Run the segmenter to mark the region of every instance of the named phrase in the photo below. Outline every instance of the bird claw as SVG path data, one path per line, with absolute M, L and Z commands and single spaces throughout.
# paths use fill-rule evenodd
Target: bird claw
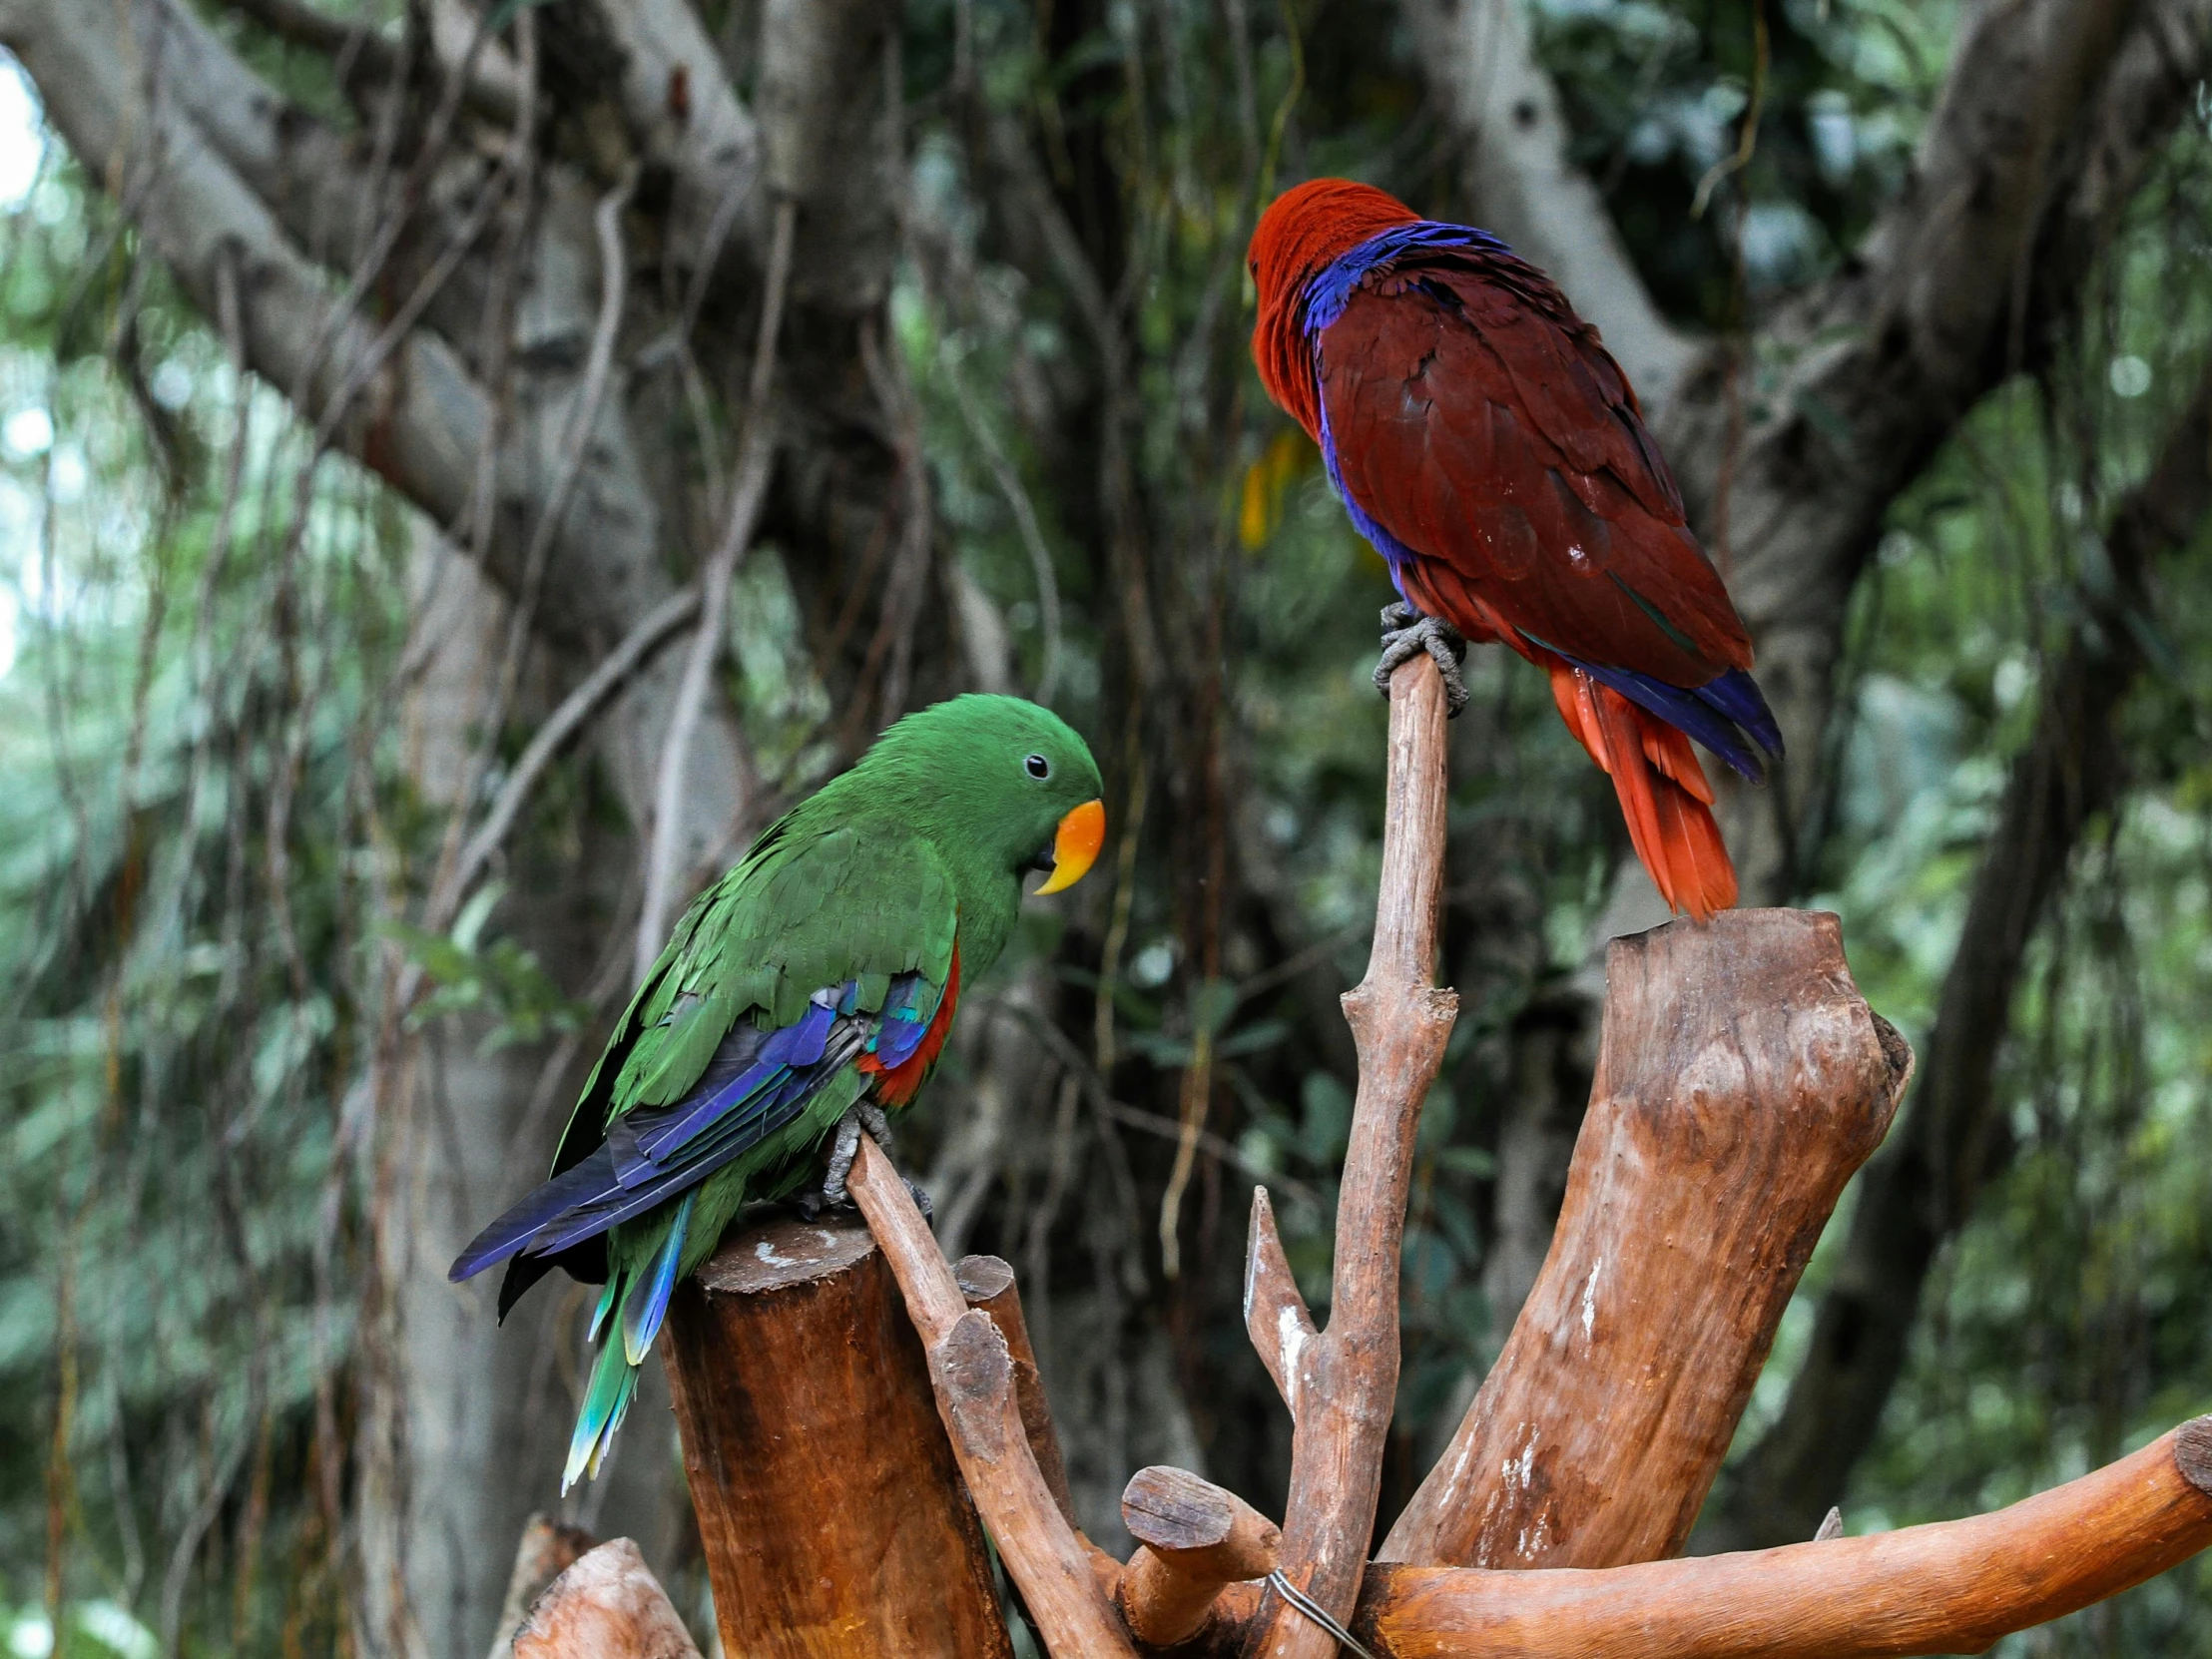
M 803 1219 L 811 1223 L 825 1210 L 849 1207 L 851 1203 L 847 1188 L 849 1174 L 858 1152 L 859 1135 L 864 1131 L 887 1154 L 893 1138 L 886 1113 L 872 1102 L 860 1102 L 848 1108 L 837 1123 L 821 1186 L 799 1196 L 796 1203 Z M 906 1186 L 925 1218 L 933 1214 L 929 1198 L 913 1181 L 907 1179 Z
M 871 1102 L 862 1101 L 850 1109 L 851 1114 L 856 1115 L 858 1123 L 886 1154 L 891 1150 L 893 1139 L 888 1117 L 881 1107 Z
M 1448 716 L 1457 717 L 1469 700 L 1461 669 L 1467 648 L 1465 638 L 1446 621 L 1422 614 L 1409 604 L 1396 602 L 1381 612 L 1382 653 L 1373 677 L 1379 690 L 1387 699 L 1390 680 L 1396 668 L 1425 652 L 1434 662 L 1444 683 Z
M 913 1179 L 902 1177 L 903 1184 L 924 1220 L 934 1223 L 933 1201 L 925 1189 Z

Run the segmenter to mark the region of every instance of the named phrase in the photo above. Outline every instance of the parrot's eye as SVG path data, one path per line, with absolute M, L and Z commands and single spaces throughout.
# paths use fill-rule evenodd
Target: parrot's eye
M 1024 764 L 1027 772 L 1033 779 L 1042 780 L 1049 778 L 1051 769 L 1048 761 L 1043 755 L 1032 753 L 1026 757 Z

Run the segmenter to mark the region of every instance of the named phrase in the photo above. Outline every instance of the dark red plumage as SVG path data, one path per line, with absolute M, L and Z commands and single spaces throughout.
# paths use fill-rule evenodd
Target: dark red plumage
M 1668 903 L 1701 917 L 1735 902 L 1737 881 L 1709 808 L 1713 793 L 1679 725 L 1739 735 L 1713 708 L 1765 735 L 1773 728 L 1749 676 L 1751 644 L 1716 571 L 1686 526 L 1681 497 L 1620 368 L 1546 276 L 1481 234 L 1426 223 L 1382 192 L 1341 181 L 1316 181 L 1285 194 L 1261 220 L 1250 256 L 1261 302 L 1254 354 L 1269 393 L 1321 443 L 1356 520 L 1384 553 L 1403 597 L 1477 641 L 1499 640 L 1548 671 L 1563 720 L 1615 784 L 1636 849 Z M 1673 722 L 1631 698 L 1692 712 Z

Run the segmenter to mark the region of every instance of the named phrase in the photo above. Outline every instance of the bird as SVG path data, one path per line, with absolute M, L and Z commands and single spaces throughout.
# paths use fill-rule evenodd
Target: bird
M 1071 887 L 1093 863 L 1107 828 L 1099 770 L 1085 741 L 1052 712 L 1011 696 L 969 694 L 911 713 L 887 729 L 850 768 L 777 820 L 685 913 L 612 1032 L 559 1144 L 550 1177 L 483 1229 L 448 1270 L 456 1284 L 504 1261 L 498 1318 L 556 1264 L 586 1283 L 604 1283 L 586 1338 L 598 1349 L 567 1455 L 561 1490 L 600 1470 L 678 1283 L 707 1259 L 742 1206 L 803 1195 L 808 1209 L 840 1203 L 862 1129 L 887 1143 L 889 1114 L 909 1108 L 942 1051 L 965 985 L 994 964 L 1015 925 L 1027 871 L 1046 871 L 1039 894 Z
M 1751 672 L 1752 645 L 1717 570 L 1688 526 L 1681 495 L 1625 374 L 1550 278 L 1485 230 L 1424 219 L 1380 188 L 1321 178 L 1285 191 L 1258 221 L 1247 258 L 1259 304 L 1251 348 L 1265 390 L 1312 437 L 1353 524 L 1382 557 L 1400 601 L 1382 611 L 1384 652 L 1375 678 L 1386 696 L 1390 671 L 1424 650 L 1442 670 L 1451 714 L 1467 700 L 1459 667 L 1467 642 L 1499 642 L 1546 671 L 1562 721 L 1613 783 L 1635 851 L 1667 904 L 1701 921 L 1737 902 L 1738 879 L 1711 810 L 1715 797 L 1690 738 L 1754 783 L 1784 754 L 1781 732 Z

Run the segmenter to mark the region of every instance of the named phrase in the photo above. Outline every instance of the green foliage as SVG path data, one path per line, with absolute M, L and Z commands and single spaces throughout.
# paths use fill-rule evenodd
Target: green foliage
M 506 882 L 492 881 L 479 888 L 465 903 L 448 933 L 438 934 L 390 917 L 378 921 L 377 930 L 399 942 L 409 958 L 438 988 L 420 999 L 407 1016 L 409 1027 L 419 1028 L 448 1015 L 466 1012 L 486 1013 L 492 1022 L 479 1043 L 482 1052 L 578 1031 L 589 1012 L 589 1002 L 565 996 L 532 952 L 510 938 L 482 939 L 484 927 L 506 891 Z

